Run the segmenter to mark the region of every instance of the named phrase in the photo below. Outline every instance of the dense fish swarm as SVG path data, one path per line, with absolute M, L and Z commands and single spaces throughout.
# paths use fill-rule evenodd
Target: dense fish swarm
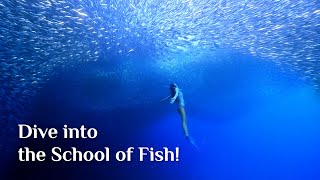
M 196 55 L 210 52 L 218 48 L 227 48 L 273 61 L 288 70 L 301 72 L 305 78 L 314 82 L 316 87 L 320 80 L 320 52 L 320 8 L 318 0 L 215 0 L 99 0 L 1 0 L 0 5 L 0 67 L 1 71 L 0 82 L 0 107 L 2 119 L 6 121 L 15 120 L 22 113 L 28 98 L 34 95 L 39 87 L 54 73 L 57 68 L 70 67 L 76 63 L 90 61 L 117 59 L 117 57 L 150 56 L 159 61 L 167 59 L 179 53 L 191 56 L 190 60 L 195 60 Z

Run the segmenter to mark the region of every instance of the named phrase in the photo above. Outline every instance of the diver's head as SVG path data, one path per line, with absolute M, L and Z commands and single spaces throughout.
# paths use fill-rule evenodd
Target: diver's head
M 174 83 L 171 83 L 170 85 L 170 89 L 174 89 L 178 86 Z
M 177 85 L 175 83 L 171 83 L 170 86 L 171 97 L 174 97 L 176 92 Z

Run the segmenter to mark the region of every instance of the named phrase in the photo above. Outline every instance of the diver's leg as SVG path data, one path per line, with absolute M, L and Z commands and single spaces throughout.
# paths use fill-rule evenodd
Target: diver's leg
M 185 136 L 190 143 L 198 150 L 200 150 L 196 143 L 194 142 L 193 138 L 189 136 L 189 134 L 187 125 L 186 116 L 185 110 L 183 106 L 180 106 L 178 109 L 178 111 L 182 120 L 182 124 Z
M 182 121 L 182 125 L 184 132 L 185 136 L 188 137 L 189 137 L 188 126 L 187 128 L 186 114 L 185 110 L 183 106 L 180 106 L 178 109 L 178 111 L 180 115 Z

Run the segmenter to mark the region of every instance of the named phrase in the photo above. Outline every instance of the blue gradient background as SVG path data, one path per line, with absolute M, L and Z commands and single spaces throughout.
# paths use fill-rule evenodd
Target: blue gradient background
M 168 104 L 162 104 L 158 101 L 169 93 L 167 86 L 173 79 L 168 79 L 163 72 L 152 72 L 148 70 L 150 63 L 136 64 L 145 76 L 139 80 L 139 86 L 144 90 L 142 96 L 149 96 L 153 100 L 148 104 L 139 103 L 139 97 L 136 105 L 111 109 L 95 109 L 88 107 L 92 104 L 109 103 L 119 93 L 125 94 L 130 93 L 130 87 L 124 87 L 119 83 L 85 75 L 88 72 L 104 66 L 103 62 L 80 64 L 71 71 L 62 71 L 46 85 L 33 100 L 26 120 L 30 124 L 36 124 L 40 127 L 54 127 L 60 130 L 66 124 L 71 127 L 79 127 L 83 125 L 97 129 L 99 133 L 97 138 L 93 140 L 87 139 L 77 140 L 55 139 L 17 140 L 16 148 L 2 156 L 2 165 L 6 179 L 133 179 L 215 179 L 228 180 L 234 179 L 259 180 L 266 179 L 315 180 L 320 178 L 320 130 L 320 110 L 320 99 L 319 94 L 312 85 L 299 79 L 299 74 L 295 73 L 282 72 L 279 67 L 267 62 L 226 51 L 217 57 L 223 61 L 192 64 L 183 70 L 182 74 L 191 72 L 194 76 L 191 83 L 188 76 L 181 76 L 174 80 L 183 90 L 186 102 L 186 110 L 190 132 L 200 146 L 200 152 L 194 150 L 190 144 L 184 139 L 181 126 L 181 121 L 175 106 Z M 58 146 L 66 150 L 73 146 L 81 150 L 103 150 L 103 146 L 110 147 L 112 156 L 117 150 L 125 150 L 129 147 L 154 147 L 155 149 L 180 147 L 180 156 L 178 162 L 139 162 L 136 150 L 132 162 L 118 162 L 113 159 L 109 162 L 52 162 L 48 159 L 44 162 L 19 162 L 17 158 L 17 148 L 27 146 L 35 150 L 43 150 L 50 154 L 51 147 Z

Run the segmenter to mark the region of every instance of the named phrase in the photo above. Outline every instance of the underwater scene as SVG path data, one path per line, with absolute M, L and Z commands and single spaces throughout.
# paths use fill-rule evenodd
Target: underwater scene
M 320 2 L 315 0 L 112 0 L 0 0 L 0 179 L 126 179 L 245 180 L 320 180 Z M 81 161 L 71 151 L 73 147 L 80 151 L 105 152 L 109 150 L 112 155 L 108 161 Z M 46 161 L 35 160 L 23 161 L 18 149 L 27 147 L 34 151 L 43 151 L 47 153 Z M 86 138 L 65 138 L 62 133 L 67 127 L 78 128 L 85 127 L 89 130 Z M 70 151 L 57 162 L 50 158 L 53 147 L 59 147 L 61 151 Z M 118 151 L 130 154 L 129 147 L 133 147 L 131 160 L 112 157 Z M 20 124 L 30 125 L 23 132 L 28 131 L 30 138 L 21 138 Z M 54 130 L 48 130 L 44 138 L 41 129 L 54 128 L 59 131 L 57 138 L 53 138 Z M 141 161 L 141 147 L 145 147 L 145 155 Z M 167 149 L 173 152 L 167 157 L 162 155 Z

